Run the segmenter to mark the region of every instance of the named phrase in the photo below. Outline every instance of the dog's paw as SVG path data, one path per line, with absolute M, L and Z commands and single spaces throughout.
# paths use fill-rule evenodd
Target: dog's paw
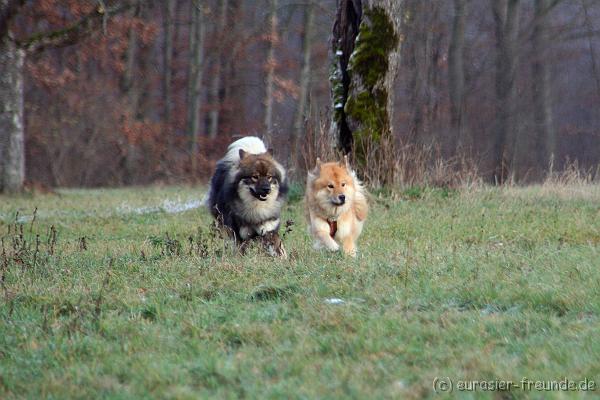
M 277 232 L 268 232 L 265 236 L 261 237 L 261 241 L 265 250 L 269 255 L 273 257 L 277 257 L 287 259 L 287 253 L 284 246 L 282 241 Z
M 251 237 L 252 237 L 254 233 L 252 229 L 253 228 L 251 228 L 247 226 L 243 226 L 239 228 L 239 233 L 241 240 L 246 240 Z
M 268 254 L 272 257 L 277 258 L 287 259 L 288 257 L 287 253 L 283 245 L 276 247 L 271 245 L 267 245 L 265 248 L 267 253 Z
M 332 240 L 331 242 L 323 243 L 323 242 L 319 240 L 315 240 L 313 243 L 313 249 L 318 250 L 326 249 L 333 252 L 337 251 L 341 248 L 340 247 L 336 242 Z
M 278 218 L 274 220 L 270 220 L 265 222 L 257 227 L 257 233 L 261 236 L 263 236 L 270 232 L 276 231 L 278 227 L 280 222 Z
M 357 257 L 357 249 L 354 245 L 350 245 L 346 244 L 343 247 L 343 251 L 345 255 L 355 258 Z
M 332 240 L 331 242 L 327 243 L 327 245 L 326 246 L 328 250 L 334 252 L 339 250 L 340 248 L 339 244 L 336 242 Z

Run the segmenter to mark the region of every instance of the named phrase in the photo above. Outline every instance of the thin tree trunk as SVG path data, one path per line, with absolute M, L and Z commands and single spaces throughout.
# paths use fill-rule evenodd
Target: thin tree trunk
M 174 19 L 176 0 L 164 0 L 163 6 L 164 10 L 163 24 L 164 36 L 163 61 L 163 75 L 162 79 L 164 107 L 164 122 L 168 128 L 170 127 L 172 106 L 172 63 L 173 57 Z M 170 134 L 169 136 L 169 143 L 170 141 Z
M 194 112 L 192 109 L 192 103 L 194 99 L 194 93 L 196 73 L 197 48 L 197 31 L 199 27 L 198 24 L 198 14 L 197 14 L 199 5 L 197 1 L 192 0 L 190 3 L 190 22 L 188 34 L 189 47 L 188 52 L 188 73 L 187 100 L 186 107 L 187 105 L 186 125 L 187 131 L 193 142 L 194 138 L 194 133 L 192 129 L 192 121 Z
M 428 84 L 427 79 L 429 64 L 431 61 L 431 38 L 433 33 L 429 26 L 425 26 L 420 19 L 426 19 L 418 14 L 424 14 L 430 8 L 430 4 L 423 3 L 419 0 L 415 0 L 410 2 L 408 6 L 412 12 L 412 35 L 409 40 L 412 40 L 410 56 L 413 60 L 414 66 L 414 72 L 411 77 L 411 94 L 410 101 L 412 108 L 412 123 L 410 137 L 411 142 L 424 142 L 424 133 L 427 129 L 426 108 L 428 105 L 427 96 Z
M 550 6 L 549 0 L 535 0 L 534 27 L 532 39 L 532 80 L 535 132 L 536 130 L 536 147 L 538 155 L 538 163 L 542 170 L 549 167 L 553 156 L 555 152 L 556 140 L 552 120 L 552 109 L 550 87 L 550 72 L 546 53 L 550 43 L 548 38 L 547 19 L 548 10 Z
M 300 78 L 300 90 L 293 130 L 290 152 L 290 166 L 295 167 L 298 160 L 298 144 L 303 131 L 308 97 L 310 83 L 311 65 L 312 36 L 314 17 L 314 5 L 311 1 L 306 7 L 304 17 L 303 46 L 302 52 L 303 56 L 302 66 Z
M 600 66 L 597 57 L 595 49 L 594 40 L 595 42 L 594 33 L 594 26 L 589 14 L 587 0 L 582 0 L 582 6 L 584 14 L 587 34 L 587 38 L 591 65 L 591 71 L 594 78 L 595 85 L 596 91 L 596 100 L 600 99 Z M 597 125 L 600 121 L 600 117 L 598 113 L 594 113 L 594 118 Z M 596 152 L 600 155 L 600 148 L 597 148 Z M 556 149 L 556 138 L 554 145 Z M 593 1 L 590 2 L 594 5 Z
M 274 128 L 273 125 L 273 101 L 274 83 L 276 62 L 275 53 L 275 47 L 278 40 L 277 25 L 277 14 L 278 0 L 270 0 L 270 26 L 267 57 L 266 67 L 265 92 L 265 117 L 264 124 L 265 130 L 264 134 L 267 141 L 271 140 Z
M 491 179 L 492 183 L 499 184 L 506 183 L 509 173 L 516 174 L 518 156 L 513 153 L 518 144 L 518 137 L 515 131 L 515 114 L 516 88 L 514 83 L 516 70 L 517 58 L 516 46 L 518 30 L 519 8 L 519 0 L 492 0 L 496 37 L 496 74 L 495 82 L 496 100 L 496 118 L 492 151 L 494 164 Z
M 14 193 L 22 190 L 25 178 L 25 158 L 23 112 L 23 67 L 25 54 L 23 50 L 19 50 L 7 34 L 0 38 L 0 192 Z
M 122 81 L 122 92 L 127 95 L 135 112 L 135 108 L 137 104 L 136 92 L 133 90 L 136 61 L 138 48 L 137 39 L 137 34 L 134 27 L 130 27 L 128 33 L 128 46 L 125 58 L 125 69 Z M 138 10 L 134 8 L 131 17 L 136 18 L 138 14 Z
M 155 107 L 152 100 L 151 91 L 152 93 L 151 84 L 148 79 L 138 79 L 136 82 L 139 94 L 137 110 L 139 119 L 143 120 L 155 112 Z M 140 77 L 144 77 L 150 75 L 154 70 L 155 66 L 153 63 L 154 58 L 152 45 L 147 45 L 140 41 L 138 49 L 138 71 Z M 141 12 L 145 14 L 145 10 L 142 7 Z
M 464 63 L 464 47 L 465 33 L 466 11 L 467 0 L 454 0 L 454 11 L 452 31 L 448 52 L 448 78 L 450 105 L 452 134 L 455 145 L 455 153 L 461 150 L 463 139 L 463 131 L 464 93 L 465 78 Z
M 199 122 L 200 120 L 199 112 L 201 96 L 202 79 L 204 68 L 204 44 L 205 38 L 204 5 L 202 0 L 192 1 L 192 23 L 190 27 L 190 61 L 188 91 L 188 131 L 191 136 L 192 174 L 195 174 L 197 169 L 198 153 Z
M 125 69 L 121 87 L 122 91 L 128 98 L 132 114 L 135 119 L 139 119 L 139 91 L 134 79 L 137 62 L 138 46 L 137 32 L 133 26 L 129 28 L 128 37 L 128 45 L 125 62 Z M 134 183 L 135 170 L 138 151 L 137 146 L 129 140 L 127 140 L 127 148 L 125 156 L 125 183 L 130 184 Z M 131 17 L 137 19 L 139 11 L 139 5 L 132 10 Z
M 584 13 L 587 35 L 589 51 L 590 51 L 590 59 L 592 66 L 592 72 L 594 77 L 596 89 L 597 94 L 600 96 L 600 67 L 599 67 L 594 48 L 594 31 L 592 22 L 590 18 L 588 9 L 587 0 L 582 0 L 582 6 Z
M 221 106 L 221 99 L 222 61 L 223 46 L 222 44 L 223 38 L 222 34 L 226 28 L 228 6 L 229 8 L 228 0 L 220 0 L 219 20 L 216 29 L 219 42 L 215 54 L 213 75 L 211 84 L 209 90 L 209 94 L 211 102 L 211 109 L 209 115 L 209 137 L 212 139 L 216 138 L 219 130 L 219 125 Z
M 406 7 L 413 13 L 411 29 L 407 29 L 407 40 L 412 41 L 409 53 L 413 60 L 415 73 L 412 74 L 411 95 L 412 116 L 411 141 L 430 144 L 435 141 L 432 135 L 432 127 L 438 105 L 437 97 L 435 91 L 438 84 L 437 80 L 438 62 L 440 54 L 441 35 L 430 27 L 439 18 L 439 2 L 423 2 L 419 0 L 414 0 L 407 3 Z

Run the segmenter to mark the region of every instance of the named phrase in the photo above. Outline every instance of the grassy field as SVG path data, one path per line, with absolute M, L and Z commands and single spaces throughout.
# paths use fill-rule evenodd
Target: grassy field
M 600 186 L 560 187 L 540 186 L 522 189 L 476 189 L 460 191 L 412 189 L 398 194 L 375 196 L 356 260 L 313 251 L 306 233 L 303 206 L 296 194 L 283 215 L 296 223 L 284 238 L 290 260 L 271 259 L 254 250 L 244 257 L 232 253 L 231 247 L 214 233 L 208 213 L 197 206 L 203 190 L 189 187 L 100 190 L 61 190 L 54 194 L 21 197 L 0 197 L 0 231 L 4 248 L 0 261 L 4 278 L 0 292 L 0 398 L 314 398 L 591 398 L 600 394 Z M 510 380 L 519 385 L 524 377 L 530 380 L 595 380 L 596 392 L 535 391 L 514 388 L 505 392 L 459 392 L 460 380 Z M 432 383 L 436 377 L 453 380 L 453 393 L 435 394 Z

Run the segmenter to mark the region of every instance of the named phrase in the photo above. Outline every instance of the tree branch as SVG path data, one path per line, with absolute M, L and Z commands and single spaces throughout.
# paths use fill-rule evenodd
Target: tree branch
M 24 39 L 16 40 L 17 46 L 30 53 L 39 52 L 47 48 L 55 48 L 68 46 L 76 43 L 83 37 L 90 34 L 99 28 L 105 26 L 106 20 L 109 16 L 118 14 L 127 10 L 135 5 L 136 1 L 129 0 L 111 7 L 104 7 L 102 2 L 90 13 L 73 23 L 64 28 L 45 32 L 36 33 Z

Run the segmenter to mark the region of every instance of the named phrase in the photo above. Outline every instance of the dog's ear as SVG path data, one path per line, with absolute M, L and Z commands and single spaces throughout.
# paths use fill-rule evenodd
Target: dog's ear
M 320 170 L 322 162 L 320 158 L 318 156 L 316 159 L 314 171 L 316 173 L 318 173 Z
M 343 164 L 348 171 L 351 171 L 350 163 L 349 162 L 348 156 L 346 153 L 343 158 Z
M 240 160 L 242 160 L 246 157 L 247 153 L 247 152 L 242 149 L 239 149 L 239 156 Z

